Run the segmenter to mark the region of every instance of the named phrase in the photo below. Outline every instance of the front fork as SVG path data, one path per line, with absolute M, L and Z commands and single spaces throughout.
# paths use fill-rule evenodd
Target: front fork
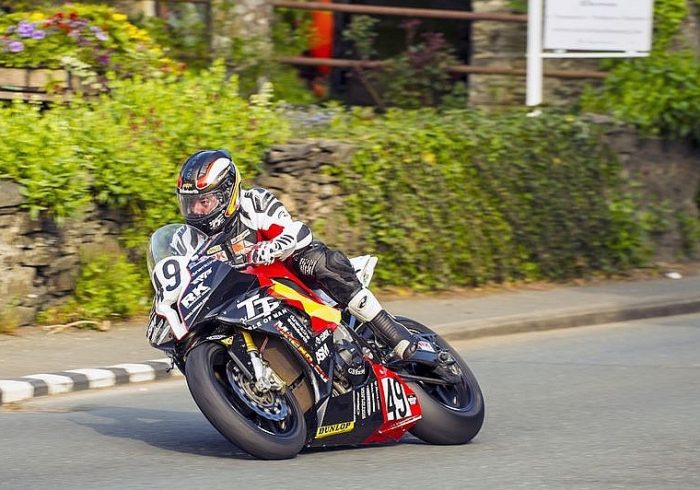
M 229 356 L 240 366 L 241 361 L 240 357 L 243 346 L 246 355 L 252 367 L 252 373 L 248 369 L 246 370 L 254 382 L 255 389 L 261 393 L 265 393 L 272 391 L 284 393 L 287 387 L 283 380 L 272 370 L 267 362 L 263 359 L 259 350 L 250 332 L 243 330 L 238 331 L 240 337 L 234 334 L 231 345 L 228 349 Z

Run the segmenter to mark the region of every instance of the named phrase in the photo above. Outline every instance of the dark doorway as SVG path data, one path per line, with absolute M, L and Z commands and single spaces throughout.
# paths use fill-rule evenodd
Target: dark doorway
M 471 22 L 462 20 L 419 18 L 421 32 L 438 32 L 443 34 L 445 38 L 454 49 L 459 62 L 469 64 L 471 56 Z M 374 17 L 379 21 L 375 27 L 378 34 L 376 45 L 379 60 L 400 54 L 405 48 L 405 31 L 400 25 L 411 18 L 384 15 Z M 371 105 L 372 101 L 361 83 L 347 69 L 334 69 L 331 76 L 331 93 L 333 98 L 342 100 L 349 104 Z M 471 0 L 435 0 L 431 1 L 411 0 L 349 0 L 333 2 L 360 5 L 379 5 L 387 7 L 401 7 L 471 11 Z M 335 13 L 334 58 L 348 58 L 352 50 L 351 43 L 343 40 L 342 33 L 350 23 L 353 15 L 340 13 Z M 467 81 L 465 76 L 456 77 L 455 81 Z

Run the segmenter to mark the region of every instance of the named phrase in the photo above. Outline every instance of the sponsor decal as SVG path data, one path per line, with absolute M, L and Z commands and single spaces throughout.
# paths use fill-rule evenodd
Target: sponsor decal
M 293 315 L 288 315 L 287 322 L 294 332 L 303 342 L 308 344 L 310 340 L 311 336 L 308 327 L 301 323 L 297 317 Z
M 350 432 L 354 429 L 355 422 L 353 420 L 349 422 L 344 422 L 330 425 L 326 426 L 322 426 L 317 429 L 316 438 L 318 439 L 334 435 Z
M 359 418 L 363 420 L 371 416 L 380 410 L 380 400 L 378 386 L 376 380 L 355 391 L 354 397 L 356 418 Z
M 189 309 L 199 300 L 203 298 L 205 293 L 211 290 L 211 288 L 203 284 L 199 284 L 198 286 L 182 299 L 181 303 L 185 308 Z
M 255 244 L 245 239 L 251 234 L 249 230 L 244 231 L 244 232 L 229 240 L 230 248 L 234 254 L 243 254 Z
M 182 194 L 197 194 L 200 192 L 196 189 L 195 189 L 192 183 L 187 182 L 180 186 L 179 192 Z
M 212 256 L 211 258 L 218 261 L 227 262 L 229 259 L 225 251 L 220 251 Z
M 320 363 L 327 359 L 330 354 L 330 352 L 328 346 L 328 345 L 323 344 L 316 352 L 316 359 L 318 363 Z
M 193 284 L 197 284 L 201 283 L 212 273 L 212 269 L 210 268 L 195 277 L 192 281 Z
M 216 228 L 222 225 L 224 221 L 225 218 L 223 213 L 221 214 L 220 214 L 210 222 L 210 227 L 212 228 Z
M 213 335 L 206 338 L 209 340 L 219 341 L 224 345 L 228 347 L 232 346 L 233 340 L 233 336 L 219 335 Z
M 417 401 L 417 396 L 414 394 L 410 394 L 412 395 L 408 395 L 407 400 L 408 398 L 409 405 L 413 406 L 417 404 L 418 400 Z
M 287 312 L 285 309 L 278 309 L 268 316 L 258 320 L 257 322 L 250 322 L 246 328 L 253 329 L 260 328 L 260 327 L 275 320 L 281 319 Z
M 329 380 L 328 375 L 315 363 L 313 358 L 306 348 L 291 334 L 288 328 L 279 321 L 275 325 L 275 329 L 301 354 L 304 359 L 314 370 L 325 383 Z
M 366 296 L 364 296 L 361 300 L 358 306 L 358 309 L 362 309 L 366 305 L 368 297 Z
M 245 238 L 250 234 L 250 231 L 249 230 L 245 230 L 245 231 L 230 239 L 230 243 L 235 243 L 241 241 Z
M 361 375 L 364 375 L 366 371 L 365 365 L 360 365 L 362 366 L 348 368 L 347 372 L 351 375 L 355 375 L 357 376 Z
M 239 309 L 246 308 L 246 320 L 251 321 L 261 317 L 266 317 L 268 316 L 281 305 L 281 302 L 270 296 L 266 296 L 261 298 L 259 293 L 241 302 L 237 303 L 237 308 Z
M 384 402 L 386 409 L 388 421 L 399 420 L 411 416 L 410 405 L 402 385 L 397 379 L 391 378 L 382 378 L 382 383 Z
M 325 342 L 331 334 L 331 330 L 330 329 L 326 329 L 320 333 L 315 337 L 315 341 L 316 345 L 319 345 Z
M 435 350 L 433 346 L 430 342 L 423 340 L 417 342 L 417 349 L 426 351 L 431 352 L 435 352 Z
M 207 255 L 213 255 L 217 253 L 222 251 L 222 246 L 220 245 L 216 245 L 216 246 L 209 248 L 206 252 Z

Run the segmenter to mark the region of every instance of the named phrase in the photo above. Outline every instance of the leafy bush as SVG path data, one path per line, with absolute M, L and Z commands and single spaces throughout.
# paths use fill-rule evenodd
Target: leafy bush
M 606 65 L 613 69 L 600 90 L 588 90 L 583 96 L 582 105 L 585 110 L 610 113 L 618 119 L 634 123 L 647 134 L 681 138 L 690 137 L 700 141 L 700 65 L 696 53 L 683 48 L 683 42 L 677 38 L 678 31 L 688 12 L 686 0 L 657 0 L 654 5 L 654 47 L 649 57 L 622 61 L 607 61 Z
M 177 81 L 163 79 L 112 81 L 112 92 L 96 100 L 75 99 L 71 104 L 57 105 L 43 113 L 37 105 L 18 103 L 0 109 L 0 174 L 25 185 L 29 208 L 34 215 L 44 211 L 60 220 L 79 211 L 86 202 L 93 201 L 100 205 L 123 211 L 133 219 L 134 227 L 127 236 L 127 246 L 136 247 L 144 246 L 148 233 L 160 225 L 179 218 L 173 192 L 179 165 L 187 155 L 201 148 L 222 147 L 232 150 L 245 176 L 252 178 L 257 172 L 255 166 L 268 146 L 286 139 L 289 135 L 288 124 L 278 116 L 269 102 L 271 95 L 268 90 L 248 100 L 239 97 L 236 78 L 227 79 L 223 65 L 218 64 L 210 70 L 197 74 L 189 74 Z
M 674 137 L 691 137 L 700 140 L 700 66 L 694 54 L 687 51 L 681 52 L 658 52 L 646 59 L 632 60 L 619 65 L 607 78 L 602 92 L 598 94 L 589 91 L 584 95 L 583 106 L 588 110 L 610 113 L 619 119 L 633 123 L 647 134 Z
M 390 110 L 385 117 L 376 117 L 366 110 L 355 110 L 336 120 L 329 133 L 360 145 L 351 166 L 334 168 L 350 195 L 346 211 L 352 224 L 360 229 L 365 241 L 362 248 L 380 254 L 383 265 L 376 274 L 382 284 L 432 288 L 526 279 L 558 279 L 582 276 L 597 271 L 615 271 L 641 263 L 648 257 L 644 231 L 638 222 L 634 205 L 623 193 L 618 162 L 602 147 L 594 127 L 571 116 L 548 114 L 533 119 L 520 112 L 497 116 L 465 111 L 436 112 L 428 109 L 416 111 Z
M 150 292 L 150 284 L 138 266 L 130 261 L 121 253 L 92 250 L 83 256 L 74 296 L 62 305 L 43 311 L 39 319 L 41 323 L 64 323 L 84 319 L 97 320 L 115 318 L 127 318 L 145 311 L 148 305 L 147 298 Z
M 113 71 L 125 76 L 160 76 L 166 73 L 180 73 L 181 67 L 165 57 L 163 51 L 150 37 L 147 32 L 129 23 L 126 16 L 109 7 L 75 4 L 62 7 L 30 12 L 19 12 L 0 16 L 0 64 L 8 67 L 27 68 L 39 67 L 48 68 L 60 68 L 68 65 L 85 64 L 98 75 Z
M 59 108 L 54 112 L 42 113 L 38 105 L 16 102 L 11 105 L 0 109 L 0 175 L 22 184 L 29 199 L 28 206 L 32 216 L 36 218 L 40 212 L 46 211 L 60 220 L 79 211 L 90 200 L 88 172 L 79 158 L 75 144 L 75 134 L 81 127 L 66 114 L 66 108 Z

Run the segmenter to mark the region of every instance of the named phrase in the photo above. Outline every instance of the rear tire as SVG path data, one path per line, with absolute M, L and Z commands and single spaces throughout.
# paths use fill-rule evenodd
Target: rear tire
M 231 387 L 228 377 L 223 373 L 230 361 L 225 346 L 212 342 L 206 342 L 197 346 L 189 353 L 185 366 L 185 373 L 188 386 L 194 400 L 207 419 L 224 437 L 253 456 L 263 459 L 286 459 L 295 457 L 304 446 L 306 437 L 306 426 L 303 413 L 291 392 L 280 395 L 288 408 L 289 413 L 282 423 L 283 427 L 279 432 L 273 433 L 276 426 L 249 409 L 249 401 L 240 396 Z
M 482 392 L 476 379 L 466 363 L 452 347 L 443 339 L 429 328 L 413 320 L 403 317 L 396 318 L 400 322 L 415 334 L 428 336 L 444 350 L 448 350 L 456 361 L 461 373 L 461 379 L 459 383 L 450 388 L 422 382 L 408 382 L 409 386 L 414 390 L 419 400 L 423 416 L 410 431 L 414 435 L 424 441 L 433 444 L 446 445 L 463 444 L 472 440 L 479 432 L 483 424 L 485 409 Z

